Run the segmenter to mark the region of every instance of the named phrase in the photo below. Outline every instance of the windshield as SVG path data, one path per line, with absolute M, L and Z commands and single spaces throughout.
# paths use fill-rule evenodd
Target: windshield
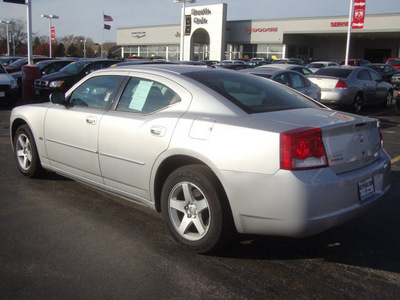
M 400 64 L 400 60 L 398 59 L 390 59 L 389 61 L 388 59 L 388 64 Z
M 248 74 L 230 71 L 220 70 L 212 70 L 203 72 L 191 72 L 183 74 L 207 86 L 231 101 L 248 113 L 258 113 L 292 109 L 307 108 L 320 108 L 321 106 L 297 92 L 293 90 L 266 79 Z
M 74 74 L 77 74 L 81 72 L 89 63 L 90 62 L 74 62 L 70 64 L 61 69 L 60 72 L 66 72 Z
M 15 68 L 19 68 L 26 64 L 27 64 L 27 59 L 19 59 L 15 61 L 8 66 Z
M 325 67 L 325 64 L 321 63 L 312 63 L 307 66 L 309 68 L 321 68 Z
M 350 74 L 351 74 L 353 70 L 352 69 L 338 68 L 322 68 L 313 73 L 313 75 L 320 75 L 336 77 L 343 78 L 348 78 Z

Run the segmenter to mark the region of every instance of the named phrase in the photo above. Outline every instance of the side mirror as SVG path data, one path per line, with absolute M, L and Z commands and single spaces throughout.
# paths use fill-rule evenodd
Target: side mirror
M 50 95 L 50 101 L 54 104 L 60 104 L 65 105 L 66 103 L 65 94 L 60 92 L 56 92 L 51 94 Z

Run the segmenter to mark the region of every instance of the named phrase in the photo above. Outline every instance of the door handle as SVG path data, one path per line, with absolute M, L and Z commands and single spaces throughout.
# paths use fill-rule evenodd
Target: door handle
M 95 125 L 97 122 L 97 118 L 95 117 L 87 117 L 86 119 L 86 123 L 87 123 L 91 125 Z
M 159 136 L 164 136 L 166 132 L 166 131 L 165 127 L 158 126 L 154 126 L 152 127 L 151 128 L 151 134 Z

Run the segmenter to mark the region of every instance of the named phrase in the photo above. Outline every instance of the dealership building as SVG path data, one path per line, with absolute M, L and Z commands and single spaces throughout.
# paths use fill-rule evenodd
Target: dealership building
M 339 60 L 345 58 L 348 27 L 348 16 L 247 20 L 227 21 L 227 4 L 215 4 L 200 6 L 185 6 L 184 55 L 184 60 L 217 60 L 260 57 L 271 58 L 290 58 L 334 60 Z M 400 57 L 400 14 L 366 14 L 363 29 L 355 29 L 351 31 L 350 58 L 358 58 L 365 59 L 375 62 L 383 62 L 390 57 Z M 121 28 L 117 28 L 117 45 L 122 47 L 122 57 L 138 56 L 143 57 L 162 57 L 172 60 L 180 60 L 181 24 L 169 25 Z

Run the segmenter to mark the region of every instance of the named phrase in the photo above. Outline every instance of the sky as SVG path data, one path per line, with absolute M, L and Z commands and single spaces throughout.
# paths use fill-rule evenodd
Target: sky
M 32 32 L 40 36 L 49 36 L 49 20 L 41 18 L 41 14 L 56 15 L 61 19 L 53 20 L 56 36 L 60 38 L 67 35 L 82 36 L 91 38 L 96 42 L 100 43 L 102 39 L 102 13 L 109 15 L 115 20 L 106 24 L 111 25 L 111 30 L 104 30 L 104 42 L 116 42 L 116 28 L 161 25 L 179 24 L 182 4 L 171 0 L 60 0 L 32 0 Z M 271 19 L 309 17 L 344 16 L 349 14 L 350 0 L 227 0 L 223 1 L 213 0 L 197 0 L 196 4 L 187 4 L 187 6 L 204 5 L 223 3 L 228 3 L 227 20 Z M 366 0 L 366 14 L 400 13 L 400 0 Z M 26 20 L 27 10 L 25 5 L 6 3 L 0 0 L 0 20 L 5 20 L 19 19 Z

